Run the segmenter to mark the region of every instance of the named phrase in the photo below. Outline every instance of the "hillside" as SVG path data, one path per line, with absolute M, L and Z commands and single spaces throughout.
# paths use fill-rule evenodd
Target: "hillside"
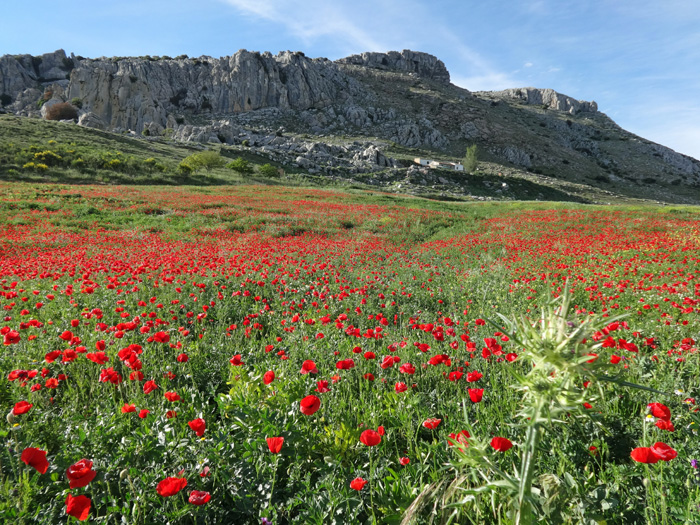
M 4 112 L 38 118 L 54 105 L 66 101 L 78 106 L 78 121 L 82 126 L 138 137 L 148 135 L 148 144 L 202 143 L 254 156 L 285 169 L 287 173 L 322 179 L 329 184 L 364 184 L 394 191 L 454 199 L 489 198 L 579 200 L 587 202 L 611 202 L 621 199 L 645 199 L 692 204 L 700 203 L 700 162 L 622 130 L 592 102 L 579 101 L 547 89 L 524 88 L 495 92 L 470 92 L 451 84 L 444 64 L 434 56 L 415 52 L 366 53 L 335 61 L 308 58 L 301 53 L 260 54 L 243 50 L 224 58 L 153 57 L 84 59 L 59 51 L 39 57 L 6 55 L 0 58 L 0 87 Z M 415 169 L 411 160 L 416 157 L 456 161 L 472 143 L 479 147 L 479 170 L 469 175 Z

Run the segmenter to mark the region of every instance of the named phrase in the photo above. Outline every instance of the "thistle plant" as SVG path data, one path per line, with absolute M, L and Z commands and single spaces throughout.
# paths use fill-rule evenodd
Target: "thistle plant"
M 522 394 L 520 410 L 515 417 L 515 425 L 524 435 L 524 440 L 519 445 L 519 465 L 515 465 L 511 474 L 500 467 L 487 440 L 474 437 L 469 440 L 469 445 L 458 450 L 458 458 L 454 465 L 459 470 L 469 472 L 452 483 L 465 496 L 450 506 L 456 509 L 453 519 L 464 506 L 469 506 L 478 496 L 491 493 L 493 513 L 498 514 L 496 494 L 506 492 L 509 509 L 504 512 L 515 525 L 534 523 L 541 505 L 540 488 L 533 486 L 535 478 L 545 479 L 548 475 L 536 472 L 540 443 L 545 433 L 555 431 L 555 425 L 565 425 L 574 418 L 589 418 L 591 405 L 604 397 L 603 382 L 613 382 L 626 386 L 650 389 L 622 381 L 618 377 L 609 375 L 610 363 L 603 359 L 598 359 L 597 351 L 602 344 L 591 340 L 591 336 L 620 320 L 612 318 L 600 319 L 592 315 L 581 322 L 571 315 L 571 295 L 568 285 L 562 295 L 555 298 L 549 297 L 536 320 L 526 318 L 510 319 L 500 316 L 507 329 L 493 324 L 523 349 L 521 367 L 509 367 L 514 387 Z M 472 436 L 476 434 L 466 425 Z

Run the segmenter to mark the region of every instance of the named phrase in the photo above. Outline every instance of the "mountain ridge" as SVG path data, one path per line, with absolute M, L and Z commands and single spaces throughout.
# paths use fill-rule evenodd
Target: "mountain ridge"
M 179 140 L 233 144 L 249 143 L 254 148 L 264 148 L 277 159 L 320 172 L 342 169 L 364 169 L 344 162 L 342 153 L 300 151 L 289 135 L 311 135 L 328 150 L 334 141 L 369 136 L 379 154 L 371 153 L 377 168 L 407 168 L 406 162 L 383 154 L 386 143 L 416 149 L 416 154 L 460 158 L 468 144 L 478 144 L 482 159 L 510 168 L 604 187 L 634 196 L 661 198 L 668 194 L 680 202 L 700 202 L 700 162 L 623 130 L 597 108 L 597 103 L 578 100 L 550 89 L 516 88 L 493 92 L 472 92 L 450 83 L 450 75 L 442 61 L 429 54 L 407 50 L 354 55 L 334 61 L 323 58 L 309 58 L 300 52 L 283 51 L 276 55 L 241 50 L 228 57 L 120 57 L 89 59 L 58 51 L 37 57 L 4 55 L 0 59 L 0 92 L 5 112 L 38 118 L 54 104 L 72 101 L 79 105 L 79 124 L 100 129 L 169 136 Z

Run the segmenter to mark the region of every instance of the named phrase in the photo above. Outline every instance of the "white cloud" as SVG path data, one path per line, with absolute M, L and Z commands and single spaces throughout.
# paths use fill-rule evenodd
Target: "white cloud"
M 320 38 L 331 37 L 338 41 L 342 47 L 360 48 L 365 51 L 370 50 L 387 50 L 391 43 L 391 34 L 388 39 L 385 34 L 373 30 L 371 26 L 364 27 L 351 19 L 342 5 L 315 0 L 220 0 L 246 14 L 261 18 L 282 25 L 293 35 L 307 45 Z
M 531 62 L 526 62 L 523 66 L 523 67 L 528 68 L 532 67 L 534 64 Z

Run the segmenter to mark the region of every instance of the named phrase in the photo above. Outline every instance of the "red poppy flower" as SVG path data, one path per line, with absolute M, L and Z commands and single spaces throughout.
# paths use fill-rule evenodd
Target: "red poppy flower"
M 159 388 L 153 380 L 149 380 L 144 384 L 143 389 L 144 394 L 148 394 L 155 390 Z
M 675 427 L 673 423 L 671 422 L 672 421 L 659 419 L 655 422 L 655 426 L 662 430 L 666 430 L 671 432 L 675 432 Z
M 267 437 L 266 439 L 268 447 L 271 453 L 275 454 L 279 453 L 283 445 L 284 441 L 284 437 Z
M 394 357 L 392 356 L 385 356 L 380 366 L 382 369 L 386 369 L 393 366 L 394 362 Z
M 49 464 L 46 458 L 47 451 L 29 447 L 24 449 L 21 455 L 21 461 L 30 466 L 36 469 L 39 473 L 43 474 L 47 471 Z
M 197 506 L 205 504 L 210 501 L 211 497 L 210 492 L 194 490 L 190 492 L 188 501 L 192 504 Z
M 90 360 L 98 364 L 104 364 L 108 362 L 109 361 L 109 357 L 103 352 L 98 352 L 94 353 L 87 353 L 85 357 Z
M 144 419 L 147 417 L 150 412 L 150 411 L 146 409 L 142 409 L 138 414 L 139 418 Z
M 181 397 L 175 392 L 166 392 L 165 391 L 164 396 L 167 400 L 172 402 L 176 402 L 181 400 Z
M 360 437 L 360 441 L 365 445 L 370 447 L 378 445 L 381 441 L 381 435 L 376 431 L 371 429 L 367 429 L 361 433 Z
M 670 420 L 671 416 L 670 409 L 666 406 L 660 403 L 651 403 L 647 405 L 647 406 L 653 416 L 660 419 L 665 420 Z
M 501 437 L 494 437 L 490 443 L 495 450 L 499 452 L 504 452 L 512 448 L 513 444 L 509 439 Z
M 407 457 L 401 457 L 399 460 L 400 464 L 404 466 L 408 465 L 410 463 L 410 459 Z
M 313 360 L 305 360 L 302 365 L 302 367 L 300 371 L 300 374 L 305 375 L 310 373 L 314 374 L 318 374 L 318 370 Z
M 430 418 L 425 420 L 422 424 L 422 426 L 428 429 L 433 429 L 437 428 L 440 424 L 442 420 L 440 419 L 434 418 Z
M 275 380 L 275 375 L 274 371 L 269 371 L 264 374 L 263 379 L 264 385 L 268 385 Z
M 168 477 L 158 483 L 157 490 L 158 494 L 163 497 L 168 497 L 172 496 L 176 494 L 180 491 L 187 485 L 187 480 L 184 478 Z
M 320 399 L 314 395 L 310 395 L 303 398 L 300 402 L 300 409 L 303 414 L 308 415 L 313 415 L 320 407 Z
M 169 334 L 163 331 L 158 331 L 160 332 L 156 332 L 153 336 L 153 341 L 161 343 L 166 343 L 170 341 L 170 337 Z
M 3 340 L 3 344 L 7 346 L 15 344 L 18 344 L 20 341 L 20 334 L 16 331 L 12 330 L 4 334 Z
M 15 404 L 13 409 L 12 412 L 15 416 L 24 414 L 28 412 L 33 406 L 33 404 L 29 403 L 26 401 L 20 401 Z
M 55 350 L 45 354 L 45 359 L 47 363 L 52 363 L 61 355 L 62 351 L 60 350 Z
M 484 375 L 477 371 L 472 371 L 467 374 L 466 379 L 467 382 L 475 382 L 481 379 Z
M 177 417 L 177 412 L 173 410 L 168 410 L 166 413 L 166 418 L 171 419 Z
M 401 393 L 406 391 L 408 388 L 406 384 L 402 382 L 397 382 L 395 385 L 395 390 L 397 393 Z
M 355 362 L 351 359 L 343 359 L 345 360 L 341 360 L 336 363 L 336 368 L 340 370 L 344 370 L 351 369 L 355 367 Z
M 90 498 L 84 495 L 81 495 L 74 497 L 69 493 L 65 501 L 66 505 L 66 514 L 76 518 L 79 522 L 88 519 L 91 506 L 91 502 Z
M 475 403 L 477 403 L 481 402 L 483 395 L 484 389 L 475 389 L 469 388 L 468 391 L 469 396 L 471 401 Z
M 201 418 L 198 418 L 188 422 L 189 427 L 194 431 L 198 437 L 203 436 L 206 428 L 205 420 Z
M 463 372 L 459 371 L 453 371 L 449 373 L 448 377 L 449 381 L 457 381 L 463 376 Z
M 360 477 L 356 478 L 350 482 L 350 487 L 351 489 L 359 491 L 363 489 L 363 487 L 367 484 L 367 480 L 364 479 Z
M 136 406 L 133 404 L 131 404 L 126 403 L 122 406 L 121 411 L 123 413 L 129 413 L 136 412 Z
M 188 362 L 189 358 L 187 354 L 183 353 L 181 353 L 176 357 L 177 362 L 184 363 Z
M 665 461 L 669 461 L 677 457 L 677 452 L 672 448 L 668 445 L 662 442 L 657 442 L 651 447 L 650 447 L 653 453 L 658 456 L 660 460 Z
M 329 384 L 327 380 L 321 380 L 317 381 L 317 387 L 315 390 L 320 393 L 323 393 L 330 392 L 330 388 L 329 390 L 328 385 Z
M 122 382 L 122 376 L 111 367 L 106 369 L 101 370 L 99 381 L 102 382 L 108 382 L 117 385 Z
M 399 367 L 399 371 L 402 373 L 408 374 L 410 375 L 414 374 L 416 370 L 414 366 L 410 363 L 405 363 Z
M 453 446 L 457 444 L 464 445 L 468 445 L 467 439 L 471 437 L 470 436 L 469 431 L 463 430 L 458 433 L 450 433 L 447 441 L 449 446 Z
M 632 450 L 631 455 L 632 459 L 637 462 L 649 464 L 657 463 L 660 459 L 658 455 L 650 448 L 646 447 L 642 447 Z
M 92 470 L 93 461 L 82 459 L 69 467 L 66 471 L 66 475 L 70 482 L 70 488 L 78 488 L 83 487 L 90 483 L 96 477 L 96 472 Z
M 236 354 L 238 355 L 234 355 L 230 360 L 230 363 L 234 366 L 239 366 L 243 365 L 242 358 L 241 354 Z

